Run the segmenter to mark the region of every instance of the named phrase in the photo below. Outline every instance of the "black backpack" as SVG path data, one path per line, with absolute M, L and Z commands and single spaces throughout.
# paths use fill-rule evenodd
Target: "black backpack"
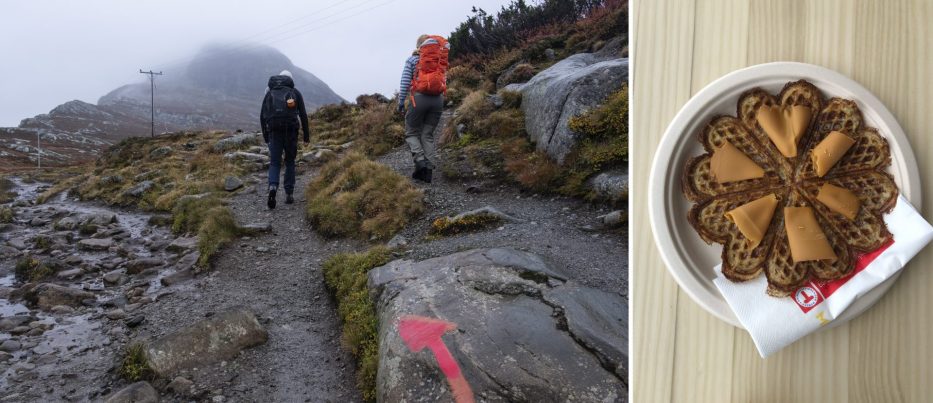
M 290 124 L 296 124 L 298 119 L 297 97 L 296 90 L 290 86 L 284 85 L 278 85 L 270 88 L 271 101 L 267 105 L 266 116 L 268 116 L 272 125 L 279 126 Z M 284 77 L 287 79 L 282 81 L 292 82 L 290 78 Z M 281 76 L 274 76 L 273 79 L 278 78 L 284 78 Z M 270 84 L 274 81 L 270 78 Z

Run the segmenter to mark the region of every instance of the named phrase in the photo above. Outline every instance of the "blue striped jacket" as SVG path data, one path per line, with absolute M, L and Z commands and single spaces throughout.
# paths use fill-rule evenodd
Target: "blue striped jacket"
M 416 54 L 411 56 L 406 60 L 402 74 L 401 79 L 398 99 L 399 109 L 403 109 L 409 93 L 413 76 L 419 60 L 419 56 Z

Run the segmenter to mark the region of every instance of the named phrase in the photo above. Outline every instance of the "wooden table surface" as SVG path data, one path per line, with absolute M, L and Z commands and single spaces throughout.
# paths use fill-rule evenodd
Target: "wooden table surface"
M 798 61 L 824 66 L 845 74 L 872 91 L 891 110 L 908 135 L 922 174 L 924 217 L 933 218 L 933 52 L 933 1 L 814 0 L 810 1 L 706 0 L 638 0 L 631 2 L 632 112 L 630 135 L 632 154 L 632 255 L 633 341 L 630 379 L 634 402 L 933 402 L 933 256 L 933 247 L 928 247 L 906 267 L 900 279 L 873 308 L 849 323 L 810 336 L 766 359 L 760 358 L 748 334 L 709 315 L 677 286 L 658 255 L 647 216 L 647 180 L 655 150 L 668 123 L 690 96 L 718 77 L 745 66 L 774 61 Z

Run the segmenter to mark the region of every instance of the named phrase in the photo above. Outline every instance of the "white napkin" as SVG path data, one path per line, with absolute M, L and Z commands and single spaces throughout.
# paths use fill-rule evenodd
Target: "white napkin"
M 903 197 L 899 196 L 894 209 L 883 217 L 894 240 L 873 252 L 859 256 L 853 273 L 841 279 L 825 282 L 814 280 L 799 288 L 787 298 L 777 298 L 766 295 L 767 282 L 764 275 L 750 281 L 738 283 L 724 278 L 718 265 L 715 270 L 719 274 L 714 282 L 742 324 L 749 332 L 760 354 L 764 358 L 778 351 L 839 317 L 850 304 L 896 273 L 933 239 L 933 228 Z

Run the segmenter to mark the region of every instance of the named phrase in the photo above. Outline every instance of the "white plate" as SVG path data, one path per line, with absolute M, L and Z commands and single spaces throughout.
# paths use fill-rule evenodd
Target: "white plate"
M 814 65 L 789 62 L 777 62 L 753 66 L 732 72 L 708 85 L 691 98 L 677 114 L 667 129 L 655 155 L 649 181 L 649 206 L 651 226 L 661 255 L 670 272 L 683 290 L 695 301 L 712 314 L 736 327 L 743 327 L 711 281 L 717 276 L 713 268 L 720 263 L 721 245 L 707 245 L 688 223 L 686 218 L 690 204 L 681 191 L 680 181 L 686 162 L 692 157 L 704 153 L 702 148 L 695 134 L 715 115 L 736 115 L 736 103 L 741 94 L 751 88 L 760 87 L 776 95 L 787 82 L 806 79 L 820 89 L 827 98 L 835 96 L 854 100 L 862 111 L 865 125 L 877 128 L 890 144 L 892 156 L 892 164 L 889 169 L 903 196 L 914 206 L 921 206 L 920 180 L 916 160 L 904 132 L 894 117 L 876 97 L 856 82 L 834 71 Z M 895 275 L 853 303 L 832 325 L 838 325 L 855 317 L 874 304 L 893 284 L 898 275 Z

